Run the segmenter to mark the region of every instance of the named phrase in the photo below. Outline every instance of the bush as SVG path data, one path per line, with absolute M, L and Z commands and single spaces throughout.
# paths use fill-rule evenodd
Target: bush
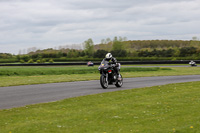
M 21 58 L 20 63 L 24 63 L 26 62 L 22 59 Z
M 33 59 L 31 59 L 27 62 L 30 63 L 34 63 Z
M 0 57 L 0 63 L 14 63 L 19 61 L 15 58 L 11 59 L 1 59 Z
M 94 57 L 97 58 L 104 58 L 105 56 L 108 52 L 109 51 L 103 50 L 98 50 L 94 53 Z
M 41 63 L 41 61 L 39 60 L 35 61 L 38 63 Z
M 41 63 L 45 63 L 46 61 L 47 60 L 43 59 L 42 58 Z
M 53 59 L 51 59 L 50 58 L 49 63 L 54 63 Z

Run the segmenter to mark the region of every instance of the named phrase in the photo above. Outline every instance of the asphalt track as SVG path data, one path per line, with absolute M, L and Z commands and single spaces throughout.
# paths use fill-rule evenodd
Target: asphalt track
M 20 86 L 4 87 L 0 87 L 0 109 L 7 109 L 15 107 L 19 107 L 32 104 L 50 102 L 68 98 L 73 97 L 81 96 L 85 95 L 101 93 L 115 91 L 128 89 L 146 87 L 160 85 L 162 85 L 172 83 L 188 82 L 195 81 L 200 81 L 200 75 L 188 75 L 186 76 L 170 76 L 150 77 L 128 78 L 124 78 L 124 85 L 120 88 L 116 88 L 113 84 L 111 87 L 110 85 L 108 89 L 102 89 L 100 85 L 99 80 L 85 81 L 75 82 L 53 83 L 49 84 L 27 85 Z

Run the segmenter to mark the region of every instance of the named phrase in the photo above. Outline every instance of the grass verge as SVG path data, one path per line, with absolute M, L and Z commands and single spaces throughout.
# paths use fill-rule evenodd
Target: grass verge
M 0 76 L 27 76 L 44 75 L 60 75 L 65 74 L 69 75 L 74 74 L 86 74 L 95 73 L 99 73 L 98 68 L 96 67 L 86 67 L 74 66 L 72 67 L 0 67 Z M 135 67 L 125 67 L 120 69 L 122 70 L 120 71 L 127 72 L 136 72 L 153 71 L 166 70 L 170 70 L 170 68 L 165 68 L 153 67 L 149 68 Z
M 29 76 L 25 75 L 16 76 L 0 76 L 1 80 L 0 85 L 0 87 L 7 86 L 25 85 L 34 84 L 50 83 L 63 82 L 79 81 L 90 80 L 99 80 L 100 75 L 98 72 L 97 68 L 95 68 L 95 71 L 97 71 L 93 73 L 79 74 L 67 74 L 55 75 L 57 74 L 51 75 L 33 75 Z M 139 68 L 135 69 L 134 67 L 124 71 L 122 68 L 121 73 L 124 78 L 137 77 L 157 76 L 163 76 L 186 75 L 195 75 L 200 74 L 200 67 L 176 67 L 164 68 L 166 67 L 161 68 L 155 67 L 157 68 Z M 76 69 L 81 69 L 76 67 L 77 68 L 61 68 L 64 69 L 71 69 L 75 70 Z M 43 67 L 42 70 L 45 70 L 46 68 L 47 67 Z M 60 67 L 56 68 L 58 69 L 54 68 L 53 69 L 59 70 Z M 31 72 L 32 67 L 28 67 L 30 70 Z M 85 68 L 88 69 L 88 68 L 89 67 Z
M 32 133 L 54 132 L 61 133 L 65 132 L 72 133 L 77 132 L 86 133 L 92 133 L 129 132 L 167 133 L 171 132 L 192 133 L 200 131 L 200 88 L 199 90 L 200 82 L 192 82 L 188 83 L 171 84 L 160 86 L 120 91 L 72 98 L 56 102 L 26 106 L 24 107 L 5 110 L 0 110 L 0 128 L 2 133 L 16 132 L 25 133 L 27 132 Z

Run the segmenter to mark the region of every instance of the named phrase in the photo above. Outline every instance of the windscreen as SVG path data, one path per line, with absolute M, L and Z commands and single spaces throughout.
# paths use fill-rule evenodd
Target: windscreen
M 101 63 L 101 65 L 104 64 L 104 66 L 108 65 L 109 61 L 103 60 Z

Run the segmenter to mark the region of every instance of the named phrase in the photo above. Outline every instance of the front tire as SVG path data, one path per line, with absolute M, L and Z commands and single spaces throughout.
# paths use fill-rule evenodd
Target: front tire
M 122 80 L 117 80 L 116 84 L 114 85 L 117 87 L 122 87 L 123 83 L 123 78 L 121 74 L 120 73 L 121 79 Z
M 108 87 L 108 81 L 106 81 L 106 76 L 101 75 L 100 79 L 100 83 L 103 89 L 109 88 Z

